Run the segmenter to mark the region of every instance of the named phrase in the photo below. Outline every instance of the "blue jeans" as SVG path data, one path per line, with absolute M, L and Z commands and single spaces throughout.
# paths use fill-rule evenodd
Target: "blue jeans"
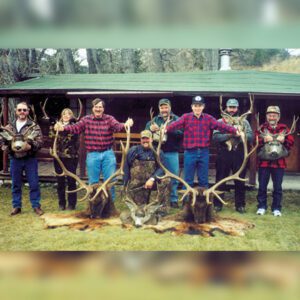
M 260 167 L 258 171 L 258 176 L 259 186 L 257 198 L 258 202 L 258 208 L 262 208 L 267 209 L 267 187 L 271 176 L 273 183 L 273 200 L 272 205 L 271 207 L 272 211 L 277 210 L 281 211 L 282 191 L 282 184 L 284 173 L 284 169 L 282 168 L 264 168 Z
M 29 184 L 30 194 L 30 201 L 33 209 L 34 208 L 40 207 L 40 198 L 41 198 L 39 185 L 38 168 L 38 163 L 36 158 L 28 157 L 30 158 L 24 158 L 20 159 L 12 158 L 10 160 L 10 170 L 12 181 L 12 202 L 13 208 L 22 208 L 22 174 L 24 170 L 26 177 Z
M 94 184 L 99 182 L 100 176 L 102 172 L 104 180 L 108 179 L 116 170 L 116 158 L 114 153 L 112 149 L 111 149 L 101 152 L 88 152 L 87 155 L 86 161 L 87 169 L 89 184 Z M 115 191 L 114 187 L 110 190 L 111 192 L 112 198 L 114 201 L 115 197 Z
M 209 156 L 209 149 L 208 147 L 206 148 L 202 148 L 190 150 L 185 150 L 184 153 L 184 178 L 187 183 L 191 186 L 193 186 L 194 181 L 195 171 L 197 171 L 198 183 L 200 187 L 203 187 L 208 188 L 209 185 L 208 182 Z
M 179 153 L 177 152 L 164 152 L 164 158 L 165 166 L 169 171 L 178 176 L 179 174 Z M 170 202 L 177 202 L 178 200 L 178 195 L 177 190 L 179 182 L 176 180 L 175 179 L 171 179 L 171 187 Z

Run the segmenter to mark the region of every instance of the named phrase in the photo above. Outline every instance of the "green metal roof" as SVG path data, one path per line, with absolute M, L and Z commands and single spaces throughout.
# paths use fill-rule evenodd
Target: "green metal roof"
M 272 72 L 248 71 L 216 71 L 214 72 L 165 73 L 136 73 L 114 74 L 75 74 L 45 75 L 28 80 L 0 87 L 0 95 L 10 94 L 18 92 L 26 94 L 32 92 L 51 93 L 51 91 L 61 92 L 80 91 L 102 91 L 153 92 L 164 92 L 183 93 L 188 92 L 217 93 L 248 93 L 248 92 L 260 94 L 283 94 L 300 95 L 300 74 Z

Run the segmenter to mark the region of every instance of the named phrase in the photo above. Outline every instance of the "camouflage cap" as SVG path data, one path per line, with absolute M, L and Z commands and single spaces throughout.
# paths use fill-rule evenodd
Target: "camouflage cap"
M 267 109 L 266 114 L 271 113 L 275 113 L 280 114 L 280 108 L 277 106 L 269 106 Z
M 140 134 L 142 139 L 144 137 L 148 138 L 152 138 L 152 134 L 151 131 L 147 130 L 143 130 Z

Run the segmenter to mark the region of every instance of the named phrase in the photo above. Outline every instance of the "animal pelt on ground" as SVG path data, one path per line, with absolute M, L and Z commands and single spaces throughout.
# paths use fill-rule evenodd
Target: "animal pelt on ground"
M 169 216 L 167 219 L 163 219 L 156 225 L 146 225 L 136 230 L 146 229 L 150 229 L 157 233 L 172 232 L 173 235 L 181 235 L 185 234 L 206 236 L 204 237 L 215 236 L 216 232 L 234 236 L 244 236 L 247 230 L 254 228 L 254 224 L 244 221 L 237 220 L 232 218 L 216 218 L 213 222 L 202 224 L 176 221 Z M 90 219 L 87 213 L 74 213 L 72 214 L 45 214 L 41 217 L 45 222 L 45 228 L 50 229 L 65 226 L 75 230 L 90 231 L 101 228 L 105 226 L 116 226 L 128 229 L 133 229 L 133 226 L 128 225 L 124 226 L 119 218 L 95 219 Z

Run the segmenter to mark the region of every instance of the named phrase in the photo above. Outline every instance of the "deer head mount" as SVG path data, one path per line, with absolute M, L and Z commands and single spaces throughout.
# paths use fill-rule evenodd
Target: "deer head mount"
M 129 212 L 122 212 L 120 216 L 123 225 L 129 224 L 133 225 L 137 228 L 139 228 L 143 226 L 144 225 L 157 225 L 160 219 L 160 216 L 157 212 L 158 210 L 162 205 L 156 201 L 148 204 L 138 205 L 132 200 L 128 197 L 127 192 L 126 195 L 125 203 L 128 207 L 129 208 Z
M 248 111 L 240 116 L 231 116 L 230 114 L 223 110 L 223 97 L 224 96 L 220 95 L 219 100 L 220 109 L 222 118 L 226 121 L 226 123 L 233 126 L 237 128 L 241 131 L 245 132 L 245 119 L 246 121 L 248 115 L 253 113 L 254 96 L 253 95 L 249 93 L 250 107 Z M 232 151 L 231 150 L 236 148 L 237 146 L 241 141 L 241 139 L 236 137 L 233 137 L 228 140 L 225 143 L 227 146 L 228 151 Z
M 30 106 L 31 111 L 33 115 L 31 119 L 33 123 L 29 126 L 27 128 L 23 133 L 17 133 L 12 130 L 5 127 L 3 125 L 1 121 L 3 112 L 1 110 L 0 117 L 0 127 L 3 131 L 0 134 L 4 140 L 5 140 L 9 143 L 12 150 L 12 151 L 16 153 L 18 157 L 21 157 L 26 155 L 26 145 L 29 141 L 33 141 L 39 134 L 40 133 L 33 128 L 37 125 L 36 120 L 36 115 L 33 106 Z
M 56 159 L 62 170 L 61 174 L 54 173 L 58 176 L 68 176 L 76 180 L 80 188 L 72 191 L 67 191 L 67 193 L 74 193 L 83 190 L 85 191 L 85 194 L 79 201 L 89 200 L 89 207 L 91 212 L 90 216 L 98 218 L 106 217 L 110 217 L 110 207 L 112 207 L 112 199 L 109 190 L 113 185 L 117 183 L 116 179 L 124 174 L 123 168 L 124 168 L 125 157 L 128 151 L 130 142 L 130 127 L 125 127 L 126 132 L 127 136 L 126 143 L 126 147 L 121 141 L 122 154 L 122 158 L 121 163 L 119 169 L 106 180 L 102 183 L 98 183 L 91 185 L 87 184 L 83 181 L 75 174 L 69 171 L 64 165 L 57 153 L 57 140 L 59 132 L 60 131 L 56 131 L 55 140 L 54 138 L 53 148 L 50 148 L 50 155 Z
M 262 126 L 259 125 L 259 115 L 258 113 L 256 117 L 257 123 L 257 127 L 261 137 L 264 138 L 267 136 L 271 136 L 273 139 L 272 141 L 264 143 L 264 145 L 263 145 L 258 153 L 258 157 L 261 159 L 266 160 L 270 160 L 270 161 L 279 159 L 280 158 L 287 157 L 289 154 L 289 152 L 281 142 L 277 140 L 277 136 L 282 136 L 286 137 L 286 136 L 294 133 L 296 128 L 296 124 L 299 118 L 294 116 L 292 124 L 289 131 L 285 130 L 283 132 L 275 134 L 272 134 L 269 130 L 265 128 L 263 131 Z
M 190 206 L 191 213 L 195 222 L 202 222 L 203 218 L 203 214 L 209 217 L 210 212 L 207 206 L 212 205 L 211 199 L 213 195 L 221 202 L 226 205 L 227 204 L 219 195 L 223 193 L 222 191 L 218 191 L 217 188 L 226 182 L 232 180 L 237 180 L 244 181 L 249 180 L 240 177 L 241 173 L 246 166 L 247 162 L 249 158 L 254 152 L 258 146 L 258 137 L 256 140 L 256 144 L 249 153 L 245 134 L 243 130 L 243 126 L 240 130 L 241 134 L 241 140 L 243 144 L 244 154 L 244 158 L 242 163 L 239 169 L 233 174 L 221 180 L 209 188 L 205 189 L 193 188 L 185 181 L 180 177 L 170 172 L 161 162 L 159 152 L 160 152 L 162 136 L 164 135 L 168 121 L 168 119 L 160 131 L 160 140 L 156 151 L 151 144 L 151 148 L 155 156 L 158 163 L 163 170 L 165 174 L 158 179 L 163 179 L 167 177 L 175 179 L 182 183 L 186 189 L 182 191 L 183 195 L 179 201 L 181 201 L 186 197 L 188 197 L 190 201 L 187 202 Z M 206 201 L 206 206 L 202 204 Z M 248 111 L 245 115 L 250 113 Z

